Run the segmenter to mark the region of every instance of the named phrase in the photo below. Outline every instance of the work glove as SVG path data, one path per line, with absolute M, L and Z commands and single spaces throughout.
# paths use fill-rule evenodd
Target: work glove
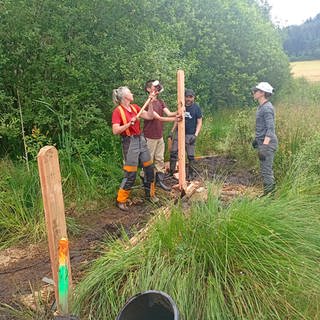
M 190 145 L 194 145 L 196 141 L 196 136 L 194 135 L 192 135 L 189 140 L 189 143 Z
M 255 139 L 254 139 L 251 144 L 253 145 L 251 146 L 255 149 L 258 148 L 258 141 Z
M 267 154 L 268 146 L 264 144 L 262 144 L 259 149 L 258 153 L 258 157 L 260 161 L 265 161 L 266 159 Z

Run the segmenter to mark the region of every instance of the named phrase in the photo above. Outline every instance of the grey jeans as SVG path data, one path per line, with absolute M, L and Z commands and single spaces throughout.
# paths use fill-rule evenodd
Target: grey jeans
M 266 156 L 265 160 L 261 161 L 260 159 L 260 172 L 263 180 L 263 184 L 265 188 L 268 188 L 275 185 L 275 180 L 273 170 L 273 165 L 274 157 L 276 150 L 276 146 L 267 146 L 266 152 Z M 261 145 L 257 148 L 261 149 Z

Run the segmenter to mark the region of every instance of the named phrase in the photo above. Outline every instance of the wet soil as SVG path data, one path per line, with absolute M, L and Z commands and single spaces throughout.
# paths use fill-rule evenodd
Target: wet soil
M 155 206 L 143 200 L 143 190 L 137 186 L 133 191 L 132 203 L 128 212 L 124 212 L 112 205 L 99 211 L 91 211 L 78 217 L 76 212 L 67 212 L 75 217 L 82 230 L 78 236 L 70 238 L 70 255 L 73 279 L 75 283 L 80 280 L 89 262 L 98 257 L 102 249 L 102 242 L 108 236 L 121 237 L 124 231 L 130 238 L 135 231 L 143 228 L 152 215 Z M 54 300 L 53 287 L 44 281 L 52 278 L 51 274 L 49 253 L 47 243 L 40 243 L 15 247 L 0 251 L 0 302 L 12 305 L 26 305 L 30 308 L 34 307 L 34 293 L 41 289 L 42 295 L 46 295 L 46 300 Z M 237 163 L 232 159 L 220 156 L 198 158 L 196 162 L 197 180 L 202 182 L 215 180 L 223 183 L 221 197 L 224 202 L 242 194 L 246 189 L 259 187 L 259 180 L 256 173 L 237 168 Z M 158 195 L 163 206 L 168 204 L 168 200 L 179 197 L 179 191 L 175 190 L 169 193 L 160 190 Z M 166 183 L 172 186 L 177 184 L 177 180 L 173 178 L 167 178 Z M 7 315 L 2 315 L 0 310 L 0 319 L 10 319 Z

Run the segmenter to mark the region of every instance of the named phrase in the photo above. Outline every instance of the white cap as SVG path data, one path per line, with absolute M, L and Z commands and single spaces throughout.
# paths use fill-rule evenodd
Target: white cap
M 252 89 L 257 89 L 267 93 L 271 93 L 271 95 L 274 91 L 273 87 L 267 82 L 261 82 Z

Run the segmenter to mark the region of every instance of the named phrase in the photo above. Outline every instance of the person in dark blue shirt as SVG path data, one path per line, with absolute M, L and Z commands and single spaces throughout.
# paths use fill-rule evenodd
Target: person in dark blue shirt
M 187 179 L 192 181 L 195 177 L 195 169 L 194 165 L 195 147 L 197 136 L 199 135 L 202 125 L 202 114 L 201 110 L 199 106 L 195 101 L 195 92 L 191 89 L 186 89 L 185 92 L 185 132 L 185 136 L 186 150 L 188 162 L 187 171 Z M 169 175 L 172 176 L 175 170 L 178 157 L 178 142 L 177 125 L 175 124 L 169 136 L 173 141 L 171 150 L 170 155 L 170 168 Z

